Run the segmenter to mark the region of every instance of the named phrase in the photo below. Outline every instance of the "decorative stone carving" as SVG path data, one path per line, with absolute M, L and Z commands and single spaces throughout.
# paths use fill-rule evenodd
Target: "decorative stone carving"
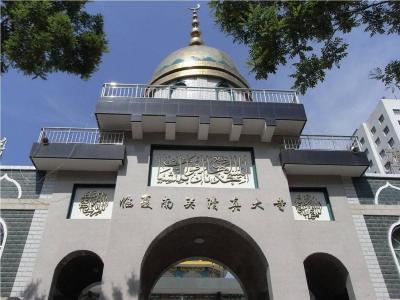
M 153 150 L 152 165 L 151 185 L 166 186 L 172 186 L 176 187 L 183 186 L 206 187 L 215 187 L 250 188 L 254 188 L 255 186 L 253 165 L 250 151 L 223 151 L 201 150 L 160 150 Z
M 302 193 L 297 195 L 293 203 L 298 213 L 299 214 L 305 218 L 309 220 L 314 220 L 319 218 L 322 212 L 322 206 L 321 204 L 315 196 L 307 193 Z
M 107 194 L 103 192 L 94 191 L 91 191 L 87 192 L 81 197 L 79 205 L 79 210 L 86 216 L 93 217 L 101 214 L 104 212 L 108 205 L 108 199 Z

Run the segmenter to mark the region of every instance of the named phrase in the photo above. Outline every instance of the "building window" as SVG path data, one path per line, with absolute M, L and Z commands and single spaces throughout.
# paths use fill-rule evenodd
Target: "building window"
M 370 131 L 372 131 L 370 132 L 374 135 L 376 132 L 376 128 L 373 126 Z
M 365 143 L 365 139 L 362 137 L 360 140 L 361 145 L 364 145 Z
M 393 113 L 397 115 L 399 115 L 400 113 L 400 109 L 393 109 Z
M 373 161 L 371 160 L 369 160 L 369 168 L 372 168 L 373 166 Z
M 383 160 L 384 157 L 386 157 L 386 153 L 385 150 L 381 150 L 379 154 Z
M 7 228 L 6 224 L 4 220 L 0 218 L 0 258 L 1 258 L 6 241 L 7 237 Z
M 369 153 L 369 149 L 367 147 L 365 150 L 365 154 L 368 155 Z
M 384 116 L 382 115 L 380 115 L 379 119 L 378 119 L 380 123 L 381 124 L 382 124 L 384 120 Z
M 397 264 L 400 264 L 400 226 L 398 226 L 393 229 L 391 237 L 392 247 L 397 260 Z
M 388 126 L 386 126 L 383 131 L 386 136 L 388 134 L 390 130 L 389 130 Z
M 394 145 L 395 144 L 393 138 L 390 138 L 390 140 L 388 142 L 389 145 L 392 149 Z
M 387 162 L 384 166 L 386 171 L 390 171 L 391 167 L 391 166 L 390 162 Z
M 381 138 L 377 138 L 375 141 L 375 143 L 378 147 L 379 146 L 381 142 L 380 139 Z

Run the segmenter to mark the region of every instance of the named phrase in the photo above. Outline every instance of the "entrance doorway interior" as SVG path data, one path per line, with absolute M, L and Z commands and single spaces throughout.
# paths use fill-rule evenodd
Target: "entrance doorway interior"
M 205 258 L 209 261 L 217 263 L 228 268 L 236 277 L 242 289 L 245 298 L 249 300 L 265 300 L 270 298 L 268 283 L 268 263 L 262 251 L 254 240 L 244 231 L 232 223 L 220 219 L 205 217 L 198 217 L 183 220 L 172 225 L 160 233 L 153 241 L 146 252 L 141 266 L 140 297 L 146 300 L 150 299 L 151 292 L 159 280 L 171 267 L 190 258 Z
M 100 296 L 89 288 L 97 284 L 100 285 L 102 278 L 104 264 L 98 255 L 90 251 L 82 250 L 84 251 L 76 251 L 69 254 L 60 261 L 55 270 L 52 283 L 49 299 L 52 300 L 71 300 L 92 299 L 96 299 Z
M 166 299 L 173 300 L 181 300 L 188 299 L 195 300 L 218 299 L 244 300 L 244 294 L 240 283 L 228 268 L 217 262 L 206 258 L 201 258 L 195 257 L 180 262 L 174 265 L 164 272 L 155 285 L 151 293 L 150 300 L 162 300 Z
M 323 253 L 314 253 L 306 258 L 304 262 L 304 266 L 311 300 L 355 300 L 355 298 L 352 287 L 349 274 L 344 265 L 335 257 L 329 254 Z

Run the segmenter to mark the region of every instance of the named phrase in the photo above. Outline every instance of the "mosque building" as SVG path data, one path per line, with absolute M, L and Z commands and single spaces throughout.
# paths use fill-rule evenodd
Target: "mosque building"
M 400 299 L 400 174 L 368 174 L 369 161 L 356 136 L 302 135 L 308 116 L 295 90 L 252 89 L 226 53 L 205 45 L 199 26 L 198 6 L 192 9 L 192 29 L 189 45 L 170 54 L 159 64 L 148 84 L 104 83 L 94 109 L 98 128 L 42 128 L 37 142 L 33 143 L 30 155 L 33 166 L 1 166 L 1 223 L 0 274 L 1 299 L 40 299 L 65 300 L 102 299 L 106 300 L 151 299 L 345 300 Z

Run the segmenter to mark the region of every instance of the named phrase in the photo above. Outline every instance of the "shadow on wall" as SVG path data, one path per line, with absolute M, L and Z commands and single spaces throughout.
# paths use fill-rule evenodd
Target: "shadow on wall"
M 39 292 L 40 279 L 36 281 L 32 281 L 25 289 L 21 294 L 21 297 L 11 297 L 7 299 L 11 300 L 45 300 L 49 298 L 46 295 Z M 139 292 L 139 280 L 137 280 L 133 272 L 131 275 L 126 281 L 128 292 L 129 297 L 137 296 Z M 87 297 L 86 300 L 93 299 L 93 300 L 97 299 L 112 300 L 124 300 L 122 289 L 121 287 L 113 286 L 112 291 L 112 298 L 104 297 L 99 297 L 99 295 L 95 295 L 91 297 Z
M 39 293 L 39 289 L 40 281 L 38 280 L 30 283 L 21 294 L 21 298 L 15 297 L 11 297 L 7 299 L 14 300 L 44 300 L 46 299 L 46 295 Z
M 137 296 L 139 293 L 139 288 L 140 284 L 134 273 L 132 272 L 129 278 L 127 278 L 126 283 L 128 291 L 128 295 L 131 297 Z M 112 290 L 112 297 L 111 299 L 105 296 L 101 297 L 100 298 L 100 299 L 109 300 L 124 300 L 122 289 L 121 287 L 115 286 L 113 283 Z

